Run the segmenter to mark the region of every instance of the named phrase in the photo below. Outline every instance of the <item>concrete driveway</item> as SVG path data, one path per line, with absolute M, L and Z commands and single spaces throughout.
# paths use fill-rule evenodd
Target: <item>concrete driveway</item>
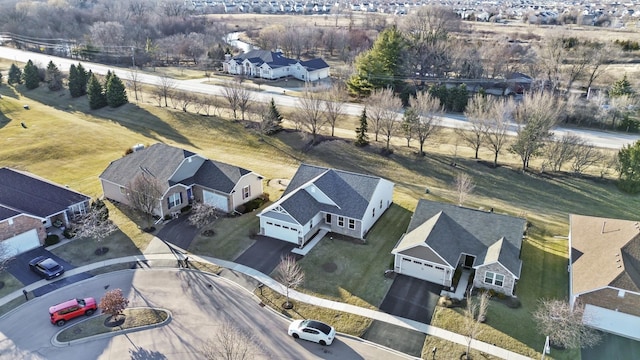
M 427 324 L 430 324 L 442 287 L 433 283 L 403 275 L 397 275 L 392 285 L 380 306 L 380 310 L 390 314 L 399 316 Z
M 7 271 L 11 274 L 24 285 L 29 285 L 43 279 L 30 269 L 28 265 L 29 261 L 39 256 L 50 257 L 64 267 L 65 271 L 71 270 L 75 267 L 61 258 L 48 251 L 44 247 L 40 247 L 18 255 L 8 264 Z M 33 291 L 34 296 L 41 296 L 52 291 L 73 283 L 79 281 L 92 277 L 92 275 L 87 273 L 83 273 L 72 276 L 50 280 L 48 284 Z
M 286 331 L 289 322 L 266 307 L 259 306 L 259 302 L 252 294 L 223 279 L 202 273 L 186 270 L 126 270 L 103 274 L 27 302 L 11 312 L 0 318 L 0 359 L 42 359 L 55 360 L 78 359 L 115 359 L 198 360 L 203 358 L 200 349 L 201 345 L 210 340 L 216 341 L 216 335 L 228 328 L 229 322 L 242 331 L 253 334 L 260 349 L 255 359 L 320 359 L 353 360 L 376 359 L 401 360 L 407 357 L 366 343 L 356 338 L 338 336 L 332 345 L 327 347 L 289 337 Z M 51 340 L 61 328 L 50 324 L 47 312 L 49 306 L 71 298 L 92 296 L 98 299 L 102 297 L 106 290 L 120 288 L 130 301 L 130 307 L 149 306 L 164 308 L 171 312 L 172 319 L 165 326 L 103 338 L 91 339 L 83 343 L 59 347 L 52 345 Z M 82 322 L 82 317 L 71 321 L 67 327 Z
M 184 214 L 170 221 L 159 230 L 156 236 L 161 239 L 177 246 L 187 251 L 191 243 L 200 230 L 194 226 L 189 224 L 188 219 L 189 216 Z
M 581 350 L 581 356 L 582 360 L 599 360 L 603 359 L 612 360 L 621 360 L 640 359 L 640 342 L 611 334 L 606 334 L 601 343 L 591 348 Z M 553 348 L 551 351 L 551 356 L 553 356 Z
M 234 260 L 234 262 L 250 267 L 268 275 L 277 267 L 283 255 L 292 255 L 298 257 L 298 255 L 292 254 L 291 251 L 295 246 L 294 244 L 268 237 L 259 236 L 255 243 Z

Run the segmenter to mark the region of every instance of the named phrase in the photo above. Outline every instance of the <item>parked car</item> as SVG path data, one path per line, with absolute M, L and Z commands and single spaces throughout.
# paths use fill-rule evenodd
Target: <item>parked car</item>
M 331 326 L 316 320 L 295 320 L 290 325 L 288 331 L 289 335 L 296 339 L 300 338 L 306 340 L 316 342 L 322 345 L 331 345 L 335 337 L 336 330 Z
M 39 256 L 30 261 L 29 264 L 30 269 L 42 277 L 48 280 L 52 279 L 61 275 L 64 273 L 64 268 L 51 258 L 47 258 L 43 256 Z
M 72 299 L 56 305 L 49 308 L 50 318 L 51 323 L 59 326 L 63 326 L 68 321 L 72 319 L 83 315 L 90 316 L 97 310 L 97 305 L 95 299 L 92 297 L 81 299 Z

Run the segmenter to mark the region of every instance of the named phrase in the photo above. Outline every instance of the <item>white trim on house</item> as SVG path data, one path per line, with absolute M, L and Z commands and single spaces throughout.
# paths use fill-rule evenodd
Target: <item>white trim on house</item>
M 476 269 L 478 269 L 483 267 L 487 267 L 491 265 L 496 264 L 500 265 L 503 269 L 511 275 L 514 279 L 519 280 L 519 277 L 514 274 L 507 268 L 501 263 L 499 261 L 495 261 L 493 262 L 487 263 L 476 266 L 473 267 Z

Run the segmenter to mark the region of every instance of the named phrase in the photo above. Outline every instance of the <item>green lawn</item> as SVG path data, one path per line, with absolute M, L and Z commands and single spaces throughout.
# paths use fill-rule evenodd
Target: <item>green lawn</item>
M 390 284 L 382 275 L 391 265 L 391 249 L 405 229 L 419 198 L 451 202 L 457 198 L 451 182 L 460 171 L 470 174 L 476 183 L 476 190 L 465 205 L 525 217 L 534 226 L 523 251 L 524 268 L 517 292 L 524 306 L 517 310 L 490 308 L 489 324 L 499 333 L 508 333 L 517 341 L 536 351 L 540 348 L 540 337 L 531 325 L 519 331 L 521 323 L 531 324 L 529 315 L 539 297 L 567 297 L 566 241 L 553 238 L 568 235 L 568 214 L 573 213 L 633 219 L 637 219 L 640 197 L 620 193 L 612 182 L 570 177 L 520 172 L 518 160 L 509 154 L 501 154 L 499 160 L 502 166 L 492 169 L 472 159 L 472 150 L 460 144 L 454 147 L 451 132 L 444 131 L 442 135 L 427 142 L 424 157 L 416 156 L 416 144 L 408 148 L 403 138 L 392 141 L 394 152 L 391 156 L 380 156 L 381 142 L 372 141 L 372 145 L 361 149 L 352 145 L 354 118 L 346 117 L 338 125 L 346 139 L 332 139 L 309 148 L 307 139 L 292 130 L 262 140 L 246 122 L 232 121 L 214 116 L 204 116 L 158 107 L 149 94 L 144 94 L 144 101 L 114 109 L 89 110 L 86 98 L 71 99 L 67 92 L 51 93 L 44 86 L 32 91 L 3 85 L 0 89 L 0 135 L 4 140 L 0 153 L 3 165 L 25 170 L 94 197 L 102 195 L 98 176 L 110 162 L 123 156 L 126 149 L 137 143 L 150 144 L 163 142 L 197 152 L 209 158 L 254 170 L 269 179 L 291 178 L 301 162 L 381 176 L 395 182 L 394 205 L 368 235 L 366 245 L 334 239 L 333 244 L 325 238 L 301 263 L 307 274 L 307 282 L 301 290 L 368 307 L 378 307 Z M 140 231 L 140 218 L 108 203 L 111 216 L 121 230 L 100 244 L 75 241 L 58 248 L 55 252 L 77 265 L 95 261 L 93 252 L 98 245 L 108 246 L 111 251 L 102 257 L 140 253 L 153 236 Z M 257 232 L 258 220 L 252 213 L 238 218 L 222 219 L 213 226 L 217 234 L 210 238 L 198 237 L 190 251 L 231 260 L 252 243 L 251 235 Z M 491 160 L 491 154 L 483 149 L 479 154 L 483 160 Z M 272 200 L 279 196 L 280 191 L 269 189 Z M 283 108 L 281 113 L 288 114 L 294 110 Z M 456 168 L 448 165 L 454 160 L 459 164 Z
M 406 229 L 410 219 L 411 213 L 400 206 L 392 205 L 374 226 L 366 237 L 366 244 L 349 238 L 330 234 L 321 240 L 308 255 L 298 262 L 305 272 L 304 291 L 323 297 L 364 307 L 377 308 L 391 285 L 393 281 L 384 277 L 384 271 L 392 268 L 392 257 L 390 253 L 398 239 Z

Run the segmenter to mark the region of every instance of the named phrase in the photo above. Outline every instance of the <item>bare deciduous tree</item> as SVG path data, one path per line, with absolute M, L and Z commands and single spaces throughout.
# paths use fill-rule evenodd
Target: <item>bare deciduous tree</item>
M 188 220 L 190 224 L 195 226 L 199 229 L 212 223 L 219 217 L 220 211 L 214 206 L 201 202 L 197 202 L 193 204 Z
M 347 94 L 342 86 L 337 85 L 333 85 L 323 103 L 324 107 L 324 111 L 327 123 L 331 126 L 331 135 L 333 138 L 336 124 L 339 118 L 344 115 L 344 102 L 347 98 Z
M 572 349 L 579 349 L 585 347 L 591 347 L 599 343 L 602 337 L 599 332 L 585 325 L 585 318 L 584 306 L 578 302 L 574 303 L 573 309 L 566 301 L 555 299 L 541 299 L 537 308 L 533 314 L 533 318 L 540 333 L 544 335 L 549 336 L 551 344 L 562 347 Z
M 13 260 L 15 255 L 15 250 L 9 247 L 6 242 L 0 242 L 0 271 L 2 271 L 6 268 L 9 263 L 9 262 Z
M 522 101 L 516 108 L 515 115 L 515 119 L 518 126 L 515 142 L 511 145 L 510 150 L 519 156 L 522 162 L 522 170 L 525 171 L 529 166 L 529 162 L 531 158 L 540 154 L 540 151 L 548 140 L 553 136 L 551 129 L 557 124 L 559 115 L 562 111 L 562 106 L 550 92 L 532 92 L 524 95 Z
M 77 237 L 84 238 L 92 238 L 99 242 L 118 229 L 116 225 L 109 219 L 108 207 L 100 200 L 96 200 L 91 204 L 86 213 L 76 218 L 72 225 L 73 231 Z
M 156 95 L 157 95 L 159 99 L 164 99 L 164 106 L 168 108 L 168 98 L 170 97 L 171 93 L 176 87 L 176 83 L 174 79 L 168 77 L 168 76 L 164 75 L 159 78 L 159 82 L 157 85 Z
M 147 222 L 146 229 L 150 228 L 153 215 L 155 211 L 160 205 L 159 201 L 162 195 L 162 187 L 157 179 L 153 175 L 148 173 L 148 170 L 143 169 L 143 172 L 138 175 L 128 184 L 126 196 L 131 207 L 141 212 L 145 215 Z
M 417 116 L 417 121 L 413 129 L 413 134 L 419 142 L 419 155 L 424 156 L 424 144 L 428 138 L 436 134 L 440 128 L 440 119 L 439 115 L 442 111 L 442 107 L 439 99 L 426 92 L 419 92 L 415 98 L 409 98 L 409 106 L 414 110 Z
M 492 101 L 485 95 L 477 94 L 472 97 L 464 113 L 467 118 L 470 127 L 466 129 L 456 129 L 458 136 L 465 142 L 470 145 L 475 152 L 475 159 L 478 159 L 479 150 L 483 143 L 489 126 L 487 119 L 491 116 L 491 112 L 493 105 Z
M 462 206 L 466 200 L 474 190 L 475 186 L 473 179 L 470 175 L 460 172 L 462 173 L 457 174 L 455 178 L 454 183 L 455 189 L 458 196 L 458 205 Z
M 298 100 L 296 108 L 298 110 L 294 116 L 303 128 L 307 130 L 311 134 L 313 143 L 315 144 L 317 136 L 322 129 L 325 123 L 323 113 L 323 101 L 320 96 L 306 87 L 302 95 Z
M 464 313 L 465 329 L 464 334 L 467 340 L 467 344 L 466 359 L 471 359 L 470 354 L 472 341 L 479 336 L 482 332 L 481 324 L 485 321 L 487 310 L 489 305 L 490 295 L 489 291 L 481 291 L 477 299 L 474 298 L 468 293 L 466 298 L 467 306 Z
M 239 107 L 240 99 L 240 94 L 242 87 L 240 81 L 235 81 L 228 85 L 223 88 L 223 96 L 227 101 L 232 111 L 233 116 L 234 120 L 237 120 L 237 111 Z
M 606 169 L 606 157 L 605 153 L 599 150 L 593 146 L 584 142 L 580 145 L 576 146 L 571 164 L 571 168 L 574 174 L 579 175 L 583 174 L 587 168 L 594 165 L 599 163 L 603 163 L 603 169 Z M 602 178 L 606 172 L 601 174 Z
M 377 105 L 383 109 L 380 112 L 380 128 L 386 140 L 386 149 L 388 153 L 390 149 L 390 139 L 396 134 L 397 130 L 400 126 L 399 120 L 402 110 L 402 102 L 400 98 L 395 96 L 390 88 L 382 90 L 383 95 L 380 99 L 381 102 Z
M 500 152 L 507 142 L 507 133 L 512 115 L 515 105 L 512 99 L 506 100 L 502 99 L 494 102 L 491 110 L 491 114 L 487 122 L 485 138 L 490 148 L 494 152 L 493 166 L 497 167 L 498 157 Z
M 282 257 L 280 262 L 277 267 L 276 272 L 277 270 L 276 280 L 286 287 L 286 300 L 285 307 L 291 307 L 292 305 L 289 299 L 289 289 L 294 289 L 303 284 L 305 276 L 303 271 L 292 255 L 287 255 Z
M 546 145 L 546 153 L 548 161 L 552 168 L 552 171 L 559 172 L 564 164 L 574 158 L 576 152 L 578 147 L 584 145 L 585 141 L 577 135 L 569 134 L 564 134 L 561 138 L 551 142 Z
M 127 82 L 128 87 L 130 88 L 130 91 L 133 90 L 136 102 L 139 100 L 138 96 L 138 92 L 140 92 L 140 97 L 142 97 L 142 86 L 141 82 L 139 78 L 139 74 L 137 68 L 132 70 L 129 73 L 129 78 Z M 142 100 L 142 98 L 139 99 Z
M 263 352 L 259 345 L 258 341 L 255 336 L 251 333 L 241 330 L 230 321 L 226 321 L 216 333 L 215 337 L 205 342 L 200 349 L 204 359 L 209 360 L 251 360 L 257 358 Z

